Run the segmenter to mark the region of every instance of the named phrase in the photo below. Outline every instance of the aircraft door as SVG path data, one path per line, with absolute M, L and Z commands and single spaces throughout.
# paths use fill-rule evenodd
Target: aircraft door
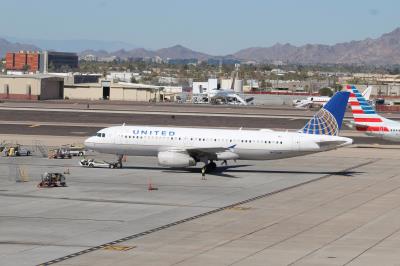
M 379 127 L 379 136 L 383 138 L 385 131 L 385 127 L 381 127 L 383 126 Z
M 292 144 L 294 148 L 294 150 L 300 150 L 300 136 L 297 134 L 295 134 L 292 139 Z

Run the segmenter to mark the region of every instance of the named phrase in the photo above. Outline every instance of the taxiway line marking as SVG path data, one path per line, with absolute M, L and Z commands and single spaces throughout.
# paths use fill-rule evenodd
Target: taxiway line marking
M 206 212 L 167 224 L 139 233 L 135 234 L 122 238 L 84 250 L 61 257 L 53 260 L 38 264 L 38 266 L 46 266 L 55 264 L 59 262 L 67 260 L 71 258 L 105 248 L 106 247 L 121 243 L 162 230 L 168 228 L 200 218 L 219 212 L 226 210 L 231 209 L 237 206 L 241 205 L 263 198 L 269 197 L 273 195 L 309 184 L 315 182 L 322 180 L 341 173 L 350 171 L 358 168 L 375 162 L 379 160 L 379 159 L 368 160 L 368 161 L 348 168 L 338 172 L 334 173 L 327 174 L 315 179 L 313 179 L 274 191 L 251 198 L 235 203 Z

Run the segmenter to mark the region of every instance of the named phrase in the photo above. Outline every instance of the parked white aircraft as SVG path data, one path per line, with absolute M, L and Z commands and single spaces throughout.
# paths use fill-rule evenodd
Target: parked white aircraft
M 303 108 L 320 107 L 325 105 L 331 98 L 332 97 L 326 96 L 311 96 L 313 97 L 308 97 L 305 99 L 300 100 L 300 99 L 293 100 L 293 105 L 297 108 Z M 369 100 L 372 89 L 372 87 L 367 87 L 365 91 L 361 94 L 368 100 Z
M 245 99 L 238 95 L 234 90 L 226 89 L 213 89 L 208 92 L 208 98 L 211 104 L 212 103 L 218 103 L 218 101 L 222 101 L 222 103 L 229 104 L 249 105 L 247 104 L 255 99 L 252 97 Z
M 347 90 L 350 92 L 350 96 L 349 103 L 351 107 L 354 119 L 354 122 L 350 123 L 350 126 L 354 126 L 358 131 L 363 131 L 368 135 L 373 136 L 392 141 L 400 141 L 400 123 L 396 121 L 385 118 L 377 114 L 374 109 L 363 96 L 356 88 L 355 86 L 347 86 Z
M 216 168 L 215 161 L 222 161 L 243 159 L 244 160 L 269 160 L 293 157 L 330 150 L 352 144 L 352 139 L 338 136 L 342 123 L 350 92 L 338 92 L 322 109 L 318 111 L 310 121 L 298 132 L 276 131 L 266 129 L 254 130 L 241 130 L 190 128 L 135 126 L 118 126 L 102 129 L 95 136 L 88 138 L 85 142 L 85 147 L 99 152 L 118 155 L 118 167 L 122 167 L 122 155 L 151 156 L 157 156 L 160 165 L 171 167 L 185 167 L 194 166 L 199 162 L 204 163 L 204 170 L 211 170 Z

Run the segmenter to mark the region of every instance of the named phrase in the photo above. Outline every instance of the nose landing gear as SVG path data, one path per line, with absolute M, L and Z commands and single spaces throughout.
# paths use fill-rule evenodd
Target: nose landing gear
M 123 166 L 122 162 L 124 155 L 118 155 L 116 166 L 116 168 L 122 168 Z

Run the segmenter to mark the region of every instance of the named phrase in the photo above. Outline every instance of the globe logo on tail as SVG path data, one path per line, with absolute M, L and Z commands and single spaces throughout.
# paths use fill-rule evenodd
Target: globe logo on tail
M 321 110 L 317 112 L 311 120 L 302 128 L 301 132 L 308 134 L 312 134 L 333 135 L 338 135 L 339 131 L 339 127 L 337 122 L 335 118 L 330 112 L 323 108 Z

